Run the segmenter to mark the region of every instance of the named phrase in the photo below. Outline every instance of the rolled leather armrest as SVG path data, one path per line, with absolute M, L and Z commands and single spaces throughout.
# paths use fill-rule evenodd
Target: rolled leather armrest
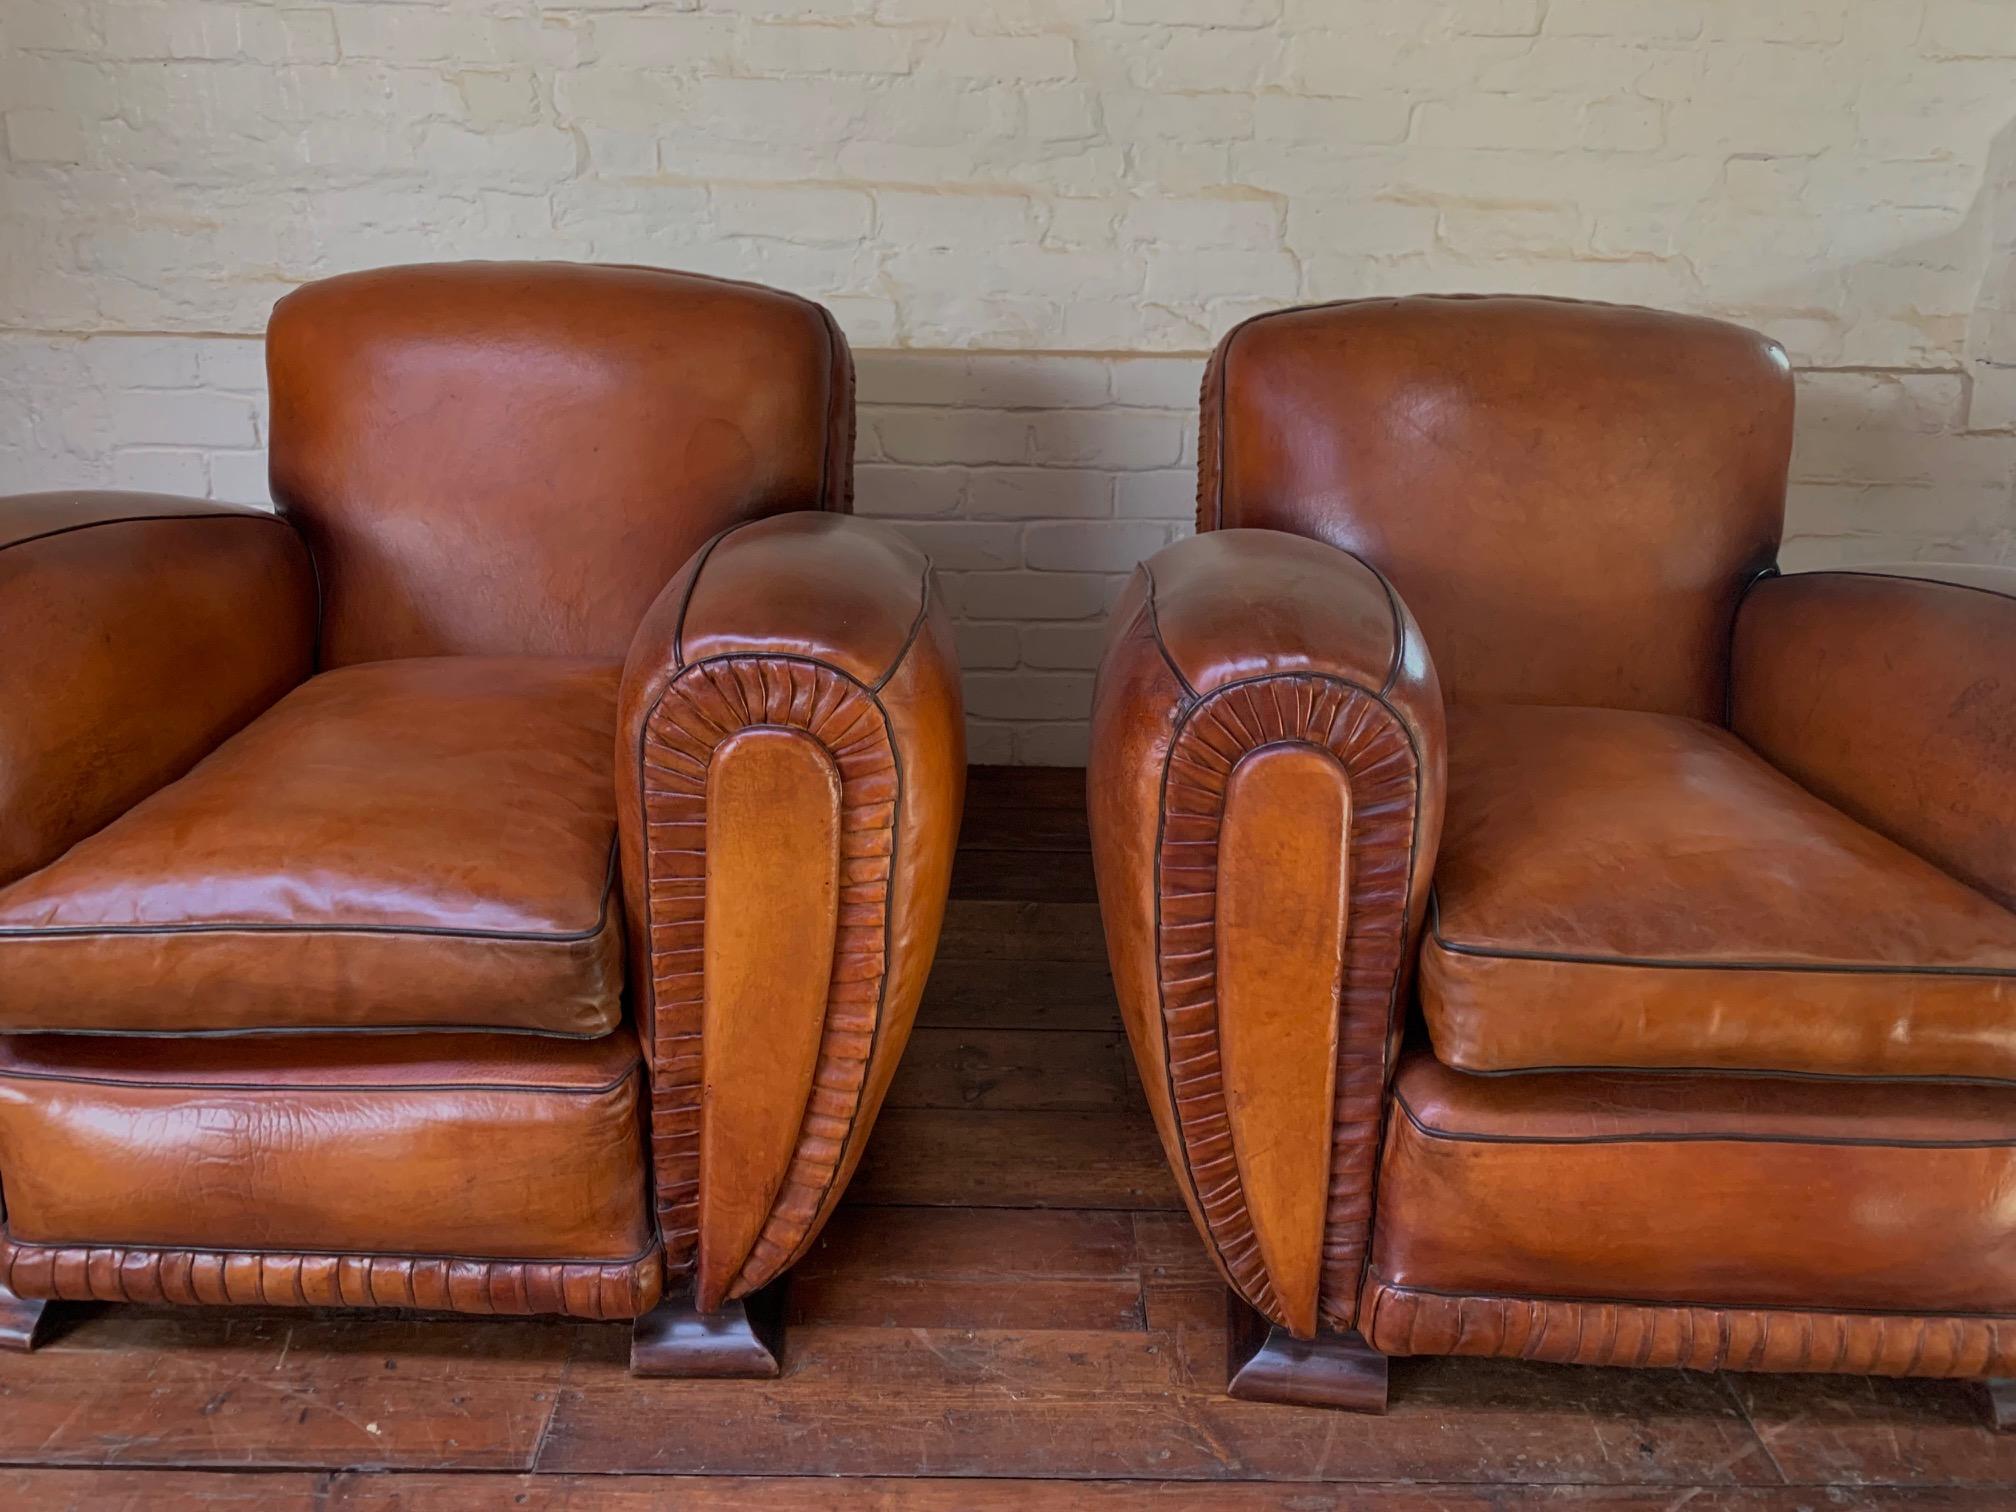
M 61 492 L 0 498 L 0 879 L 0 886 L 32 872 L 182 772 L 311 673 L 317 620 L 316 582 L 307 549 L 290 524 L 264 510 L 137 493 Z
M 1351 1327 L 1368 1236 L 1374 1164 L 1390 1063 L 1399 1031 L 1441 822 L 1445 761 L 1442 700 L 1426 646 L 1396 592 L 1365 562 L 1327 544 L 1275 531 L 1216 530 L 1169 547 L 1143 565 L 1116 609 L 1096 687 L 1089 772 L 1090 819 L 1100 901 L 1122 1012 L 1177 1182 L 1227 1282 L 1262 1314 L 1300 1335 Z
M 764 518 L 717 536 L 661 594 L 637 632 L 622 679 L 617 756 L 618 820 L 633 983 L 653 1078 L 652 1123 L 659 1218 L 671 1281 L 691 1279 L 703 1310 L 763 1287 L 809 1247 L 850 1177 L 911 1027 L 939 932 L 964 795 L 963 713 L 949 627 L 923 555 L 886 527 L 837 513 L 798 513 Z
M 2016 568 L 1927 566 L 1811 572 L 1760 580 L 1746 597 L 1737 615 L 1732 656 L 1730 724 L 1760 754 L 1822 798 L 2009 906 L 2016 909 Z

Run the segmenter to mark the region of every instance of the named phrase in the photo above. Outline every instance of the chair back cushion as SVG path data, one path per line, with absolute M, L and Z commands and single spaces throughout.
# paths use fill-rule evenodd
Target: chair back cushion
M 757 286 L 647 268 L 553 264 L 474 263 L 380 269 L 309 284 L 278 302 L 268 332 L 273 497 L 301 526 L 315 553 L 325 599 L 321 664 L 452 654 L 622 657 L 645 608 L 694 551 L 724 526 L 778 511 L 848 507 L 852 444 L 852 369 L 844 341 L 821 306 Z
M 1774 342 L 1731 324 L 1640 309 L 1537 298 L 1420 297 L 1362 301 L 1272 313 L 1238 326 L 1221 344 L 1206 375 L 1200 469 L 1200 528 L 1260 526 L 1318 538 L 1358 553 L 1390 577 L 1419 621 L 1451 700 L 1593 705 L 1722 718 L 1732 612 L 1746 583 L 1774 561 L 1781 533 L 1793 405 L 1789 364 Z

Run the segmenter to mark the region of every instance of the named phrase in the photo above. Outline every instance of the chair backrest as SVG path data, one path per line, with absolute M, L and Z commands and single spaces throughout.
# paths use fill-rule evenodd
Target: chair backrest
M 849 508 L 852 453 L 852 365 L 844 339 L 819 305 L 758 286 L 646 268 L 558 264 L 473 263 L 392 268 L 340 276 L 299 288 L 276 305 L 266 340 L 272 407 L 271 475 L 274 498 L 310 539 L 323 585 L 322 665 L 445 654 L 555 654 L 620 658 L 653 596 L 708 537 L 744 519 L 791 510 Z
M 1596 705 L 1723 719 L 1732 616 L 1746 584 L 1774 562 L 1782 528 L 1793 406 L 1790 366 L 1776 344 L 1736 325 L 1654 311 L 1551 299 L 1459 296 L 1370 300 L 1272 313 L 1241 324 L 1222 341 L 1206 375 L 1200 454 L 1200 528 L 1266 527 L 1313 537 L 1356 552 L 1388 575 L 1418 619 L 1451 700 Z

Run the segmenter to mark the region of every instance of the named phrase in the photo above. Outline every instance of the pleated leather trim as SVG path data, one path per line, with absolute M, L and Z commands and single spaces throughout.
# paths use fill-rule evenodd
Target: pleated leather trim
M 1165 775 L 1157 871 L 1158 974 L 1171 1092 L 1189 1181 L 1223 1265 L 1249 1303 L 1278 1323 L 1283 1310 L 1266 1271 L 1243 1192 L 1227 1115 L 1220 1053 L 1216 972 L 1217 872 L 1227 784 L 1241 757 L 1266 745 L 1308 744 L 1330 752 L 1344 768 L 1351 793 L 1349 903 L 1339 1030 L 1333 1153 L 1327 1202 L 1319 1315 L 1333 1329 L 1352 1326 L 1367 1247 L 1389 1046 L 1407 928 L 1406 912 L 1419 796 L 1417 759 L 1405 727 L 1387 703 L 1360 687 L 1318 674 L 1268 675 L 1224 686 L 1189 708 L 1172 744 Z
M 393 1308 L 503 1315 L 555 1314 L 594 1320 L 629 1319 L 652 1309 L 663 1292 L 664 1265 L 657 1245 L 632 1261 L 538 1261 L 35 1244 L 0 1236 L 0 1277 L 15 1294 L 28 1298 L 149 1304 Z
M 1360 1312 L 1361 1330 L 1374 1348 L 1392 1355 L 1433 1354 L 1489 1356 L 1581 1365 L 1972 1378 L 2016 1374 L 2016 1317 L 1849 1313 L 1440 1294 L 1390 1285 L 1374 1275 L 1368 1282 Z
M 694 663 L 672 680 L 645 724 L 643 754 L 649 956 L 656 1000 L 652 1127 L 659 1221 L 672 1279 L 690 1276 L 697 1253 L 702 1082 L 707 778 L 713 751 L 728 736 L 755 725 L 801 730 L 821 743 L 841 775 L 841 894 L 832 973 L 811 1095 L 781 1189 L 730 1296 L 745 1296 L 777 1276 L 797 1258 L 836 1179 L 854 1128 L 882 1015 L 901 774 L 886 714 L 868 688 L 823 663 L 774 655 L 734 655 Z

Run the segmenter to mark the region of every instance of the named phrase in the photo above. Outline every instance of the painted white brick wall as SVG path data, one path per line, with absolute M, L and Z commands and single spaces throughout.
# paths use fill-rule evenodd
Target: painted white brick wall
M 640 261 L 776 281 L 833 306 L 862 358 L 861 507 L 911 531 L 937 557 L 960 627 L 977 760 L 1076 762 L 1102 614 L 1134 561 L 1189 527 L 1200 355 L 1238 317 L 1283 303 L 1422 289 L 1516 289 L 1637 301 L 1737 318 L 1785 341 L 1801 374 L 1790 560 L 2016 559 L 2016 0 L 939 0 L 283 0 L 3 0 L 0 17 L 0 488 L 112 484 L 263 499 L 264 385 L 256 337 L 272 299 L 301 280 L 348 268 L 438 256 L 528 256 Z

